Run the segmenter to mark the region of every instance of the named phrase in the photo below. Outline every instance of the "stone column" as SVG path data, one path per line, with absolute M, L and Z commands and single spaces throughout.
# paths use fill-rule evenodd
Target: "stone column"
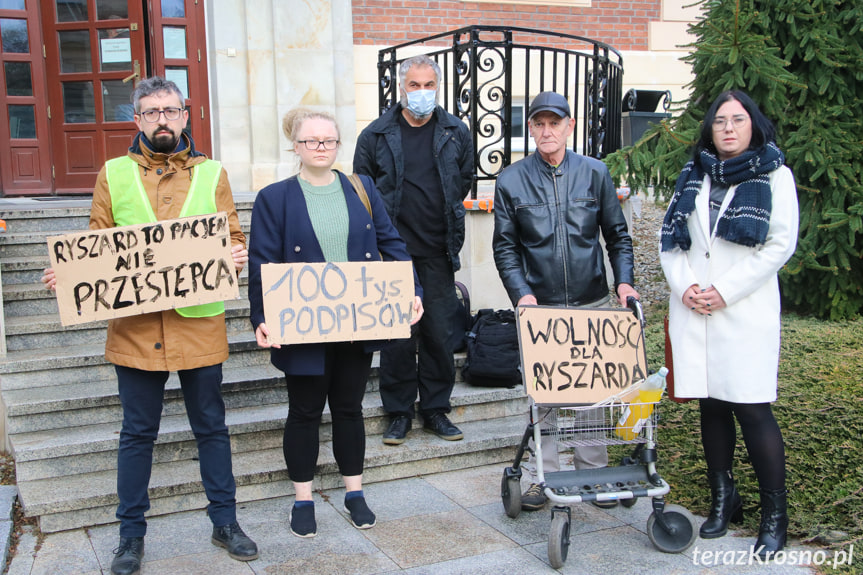
M 316 3 L 297 0 L 221 0 L 210 12 L 211 47 L 215 61 L 211 68 L 211 96 L 214 103 L 215 157 L 224 163 L 235 191 L 254 191 L 296 172 L 295 156 L 281 131 L 281 119 L 288 110 L 299 105 L 335 114 L 342 131 L 343 148 L 337 160 L 337 168 L 350 166 L 355 139 L 352 15 L 350 0 L 324 0 Z

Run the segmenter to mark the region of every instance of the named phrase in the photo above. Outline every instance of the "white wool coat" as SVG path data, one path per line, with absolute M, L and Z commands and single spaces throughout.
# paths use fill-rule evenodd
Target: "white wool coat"
M 773 203 L 765 244 L 750 248 L 718 238 L 709 233 L 709 204 L 710 180 L 707 175 L 697 198 L 695 209 L 687 220 L 692 243 L 688 252 L 677 248 L 660 254 L 662 267 L 671 289 L 669 309 L 669 333 L 672 346 L 675 396 L 686 398 L 713 398 L 736 403 L 761 403 L 775 401 L 777 396 L 777 377 L 780 343 L 780 297 L 777 273 L 795 251 L 798 232 L 798 206 L 795 183 L 791 170 L 784 165 L 769 175 Z M 712 285 L 724 299 L 728 307 L 712 312 L 712 316 L 700 315 L 682 302 L 682 295 L 693 283 L 705 289 Z M 729 190 L 721 207 L 720 216 L 725 212 L 736 190 L 734 185 Z

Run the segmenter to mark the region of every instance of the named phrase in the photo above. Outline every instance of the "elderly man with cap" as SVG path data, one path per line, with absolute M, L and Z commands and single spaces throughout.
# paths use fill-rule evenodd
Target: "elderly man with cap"
M 632 286 L 634 277 L 632 243 L 609 171 L 601 161 L 574 153 L 566 147 L 575 126 L 566 97 L 553 92 L 541 92 L 529 106 L 528 125 L 537 152 L 505 168 L 497 180 L 495 192 L 495 224 L 493 240 L 494 259 L 503 284 L 514 306 L 543 305 L 570 307 L 606 307 L 610 298 L 600 234 L 604 238 L 614 278 L 615 293 L 622 303 L 630 296 L 638 298 L 638 294 Z M 607 466 L 608 456 L 604 446 L 575 448 L 573 461 L 577 470 Z M 533 454 L 526 467 L 535 479 L 522 497 L 522 508 L 527 510 L 541 509 L 547 501 L 541 487 L 536 482 Z M 542 440 L 543 472 L 552 472 L 560 469 L 556 442 L 550 436 Z M 601 507 L 614 506 L 617 502 L 594 502 Z

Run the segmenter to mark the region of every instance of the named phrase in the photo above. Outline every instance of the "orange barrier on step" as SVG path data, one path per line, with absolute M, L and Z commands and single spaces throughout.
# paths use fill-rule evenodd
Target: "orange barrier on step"
M 482 210 L 490 213 L 493 209 L 494 200 L 491 198 L 488 199 L 468 199 L 464 200 L 463 204 L 466 210 Z

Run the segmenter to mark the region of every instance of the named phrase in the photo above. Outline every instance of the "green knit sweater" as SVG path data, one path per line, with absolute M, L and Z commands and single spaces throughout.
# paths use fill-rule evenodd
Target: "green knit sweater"
M 302 189 L 313 228 L 326 261 L 331 262 L 348 261 L 347 245 L 349 226 L 349 218 L 347 206 L 340 179 L 337 173 L 335 180 L 330 184 L 323 186 L 314 186 L 300 177 L 298 179 Z

